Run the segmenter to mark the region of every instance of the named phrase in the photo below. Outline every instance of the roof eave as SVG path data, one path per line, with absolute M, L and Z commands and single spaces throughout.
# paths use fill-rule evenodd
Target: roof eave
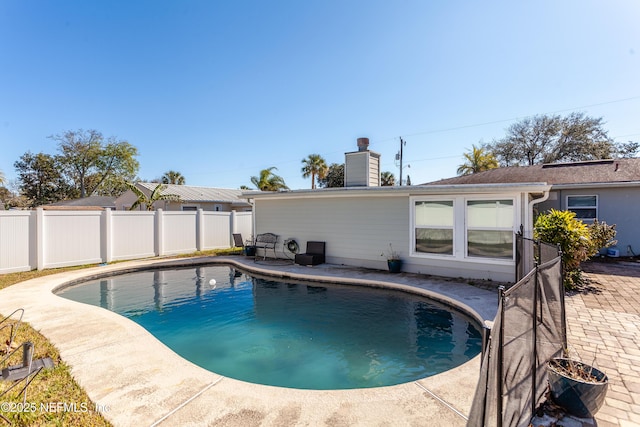
M 364 187 L 349 187 L 295 190 L 273 192 L 255 191 L 243 192 L 241 197 L 249 199 L 301 198 L 306 197 L 342 197 L 365 196 L 385 196 L 389 195 L 400 196 L 405 196 L 437 194 L 469 194 L 474 193 L 479 194 L 523 192 L 530 193 L 544 193 L 550 190 L 551 186 L 545 183 L 536 182 L 530 183 L 484 184 L 461 184 L 406 186 Z
M 640 187 L 640 181 L 622 181 L 620 182 L 604 182 L 582 183 L 575 183 L 553 184 L 551 189 L 554 190 L 572 189 L 589 188 L 617 188 L 636 187 Z

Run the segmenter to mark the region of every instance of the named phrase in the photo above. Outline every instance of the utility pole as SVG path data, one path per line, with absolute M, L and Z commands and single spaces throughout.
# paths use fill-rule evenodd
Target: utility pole
M 402 137 L 400 137 L 400 146 L 399 161 L 400 167 L 399 165 L 400 170 L 399 175 L 399 185 L 402 186 L 402 179 L 403 159 L 403 147 L 406 143 L 407 142 L 403 141 Z

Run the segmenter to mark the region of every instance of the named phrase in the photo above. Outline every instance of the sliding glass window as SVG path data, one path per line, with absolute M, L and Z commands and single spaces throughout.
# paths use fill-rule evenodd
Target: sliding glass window
M 415 252 L 442 255 L 453 255 L 454 247 L 454 204 L 453 200 L 436 200 L 432 201 L 416 201 L 414 207 L 415 241 Z
M 467 257 L 477 257 L 507 259 L 513 259 L 513 242 L 514 200 L 469 200 L 466 207 L 467 235 Z
M 567 209 L 575 213 L 576 214 L 575 218 L 585 221 L 592 221 L 597 219 L 597 210 L 598 204 L 596 195 L 591 195 L 587 196 L 567 196 Z

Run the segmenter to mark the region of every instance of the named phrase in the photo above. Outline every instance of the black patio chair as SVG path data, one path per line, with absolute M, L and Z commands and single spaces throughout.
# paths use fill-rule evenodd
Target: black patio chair
M 325 262 L 325 241 L 308 241 L 306 245 L 306 252 L 301 254 L 295 254 L 295 263 L 301 265 L 316 265 L 321 264 Z
M 244 248 L 245 244 L 243 240 L 242 235 L 239 233 L 234 233 L 232 234 L 234 242 L 234 247 L 237 247 Z

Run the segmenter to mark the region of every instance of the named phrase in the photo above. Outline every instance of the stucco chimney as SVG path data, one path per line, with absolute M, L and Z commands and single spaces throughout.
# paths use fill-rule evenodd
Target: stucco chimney
M 369 139 L 367 138 L 358 138 L 357 141 L 358 151 L 362 152 L 363 151 L 367 151 L 368 149 L 369 143 Z

